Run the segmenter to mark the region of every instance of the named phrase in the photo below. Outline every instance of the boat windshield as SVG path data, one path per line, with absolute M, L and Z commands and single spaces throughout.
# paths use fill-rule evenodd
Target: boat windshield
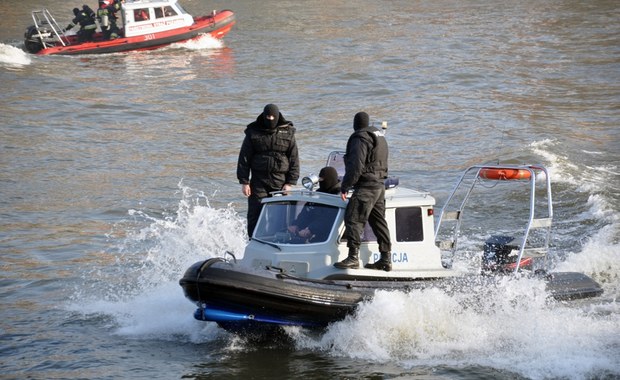
M 327 241 L 333 229 L 339 209 L 338 207 L 302 201 L 284 201 L 265 203 L 254 233 L 254 238 L 262 241 L 283 244 L 296 244 L 319 243 Z
M 182 4 L 176 3 L 176 6 L 181 14 L 188 14 L 188 12 L 180 5 Z

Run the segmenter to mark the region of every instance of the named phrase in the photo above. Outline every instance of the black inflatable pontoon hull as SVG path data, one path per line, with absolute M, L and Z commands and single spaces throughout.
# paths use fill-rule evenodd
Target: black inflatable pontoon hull
M 431 287 L 464 291 L 472 290 L 472 285 L 496 286 L 498 276 L 479 276 L 421 279 L 384 278 L 364 279 L 343 275 L 337 279 L 317 280 L 307 279 L 291 276 L 275 268 L 262 270 L 251 270 L 243 268 L 219 258 L 213 258 L 196 263 L 187 270 L 180 282 L 186 297 L 200 306 L 195 315 L 198 320 L 214 321 L 223 326 L 264 323 L 286 325 L 315 326 L 319 327 L 343 319 L 354 311 L 360 302 L 371 299 L 377 290 L 406 291 Z M 546 281 L 546 288 L 552 298 L 566 300 L 592 297 L 600 295 L 603 291 L 596 282 L 584 274 L 571 272 L 561 272 L 548 274 L 539 273 Z

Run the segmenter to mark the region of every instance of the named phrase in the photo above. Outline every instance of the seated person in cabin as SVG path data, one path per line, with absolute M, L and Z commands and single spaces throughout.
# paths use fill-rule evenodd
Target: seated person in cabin
M 155 16 L 156 18 L 169 17 L 177 15 L 176 11 L 170 6 L 164 6 L 166 7 L 161 7 L 155 8 Z
M 137 9 L 135 10 L 134 11 L 134 20 L 137 21 L 145 21 L 149 19 L 148 9 Z
M 326 223 L 326 220 L 333 220 L 338 209 L 335 207 L 307 203 L 297 217 L 291 226 L 287 227 L 289 232 L 306 240 L 306 242 L 317 241 L 325 241 L 327 238 L 332 227 L 332 223 Z M 319 174 L 319 189 L 316 191 L 333 194 L 339 194 L 340 190 L 340 184 L 336 169 L 332 167 L 324 167 Z
M 170 6 L 166 6 L 164 9 L 164 13 L 166 17 L 176 16 L 176 12 Z

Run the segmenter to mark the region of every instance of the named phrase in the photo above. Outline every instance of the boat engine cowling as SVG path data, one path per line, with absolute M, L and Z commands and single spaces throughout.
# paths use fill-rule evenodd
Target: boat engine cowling
M 52 34 L 52 30 L 40 26 L 38 30 L 36 26 L 32 25 L 27 28 L 27 29 L 24 35 L 25 38 L 24 43 L 25 49 L 30 53 L 35 54 L 44 48 L 42 40 L 51 38 Z
M 520 246 L 515 243 L 515 238 L 511 236 L 499 235 L 495 235 L 486 240 L 482 258 L 482 271 L 485 273 L 499 272 L 501 273 L 513 271 L 516 267 L 516 263 Z M 519 268 L 525 268 L 531 265 L 531 259 L 526 262 L 523 259 Z

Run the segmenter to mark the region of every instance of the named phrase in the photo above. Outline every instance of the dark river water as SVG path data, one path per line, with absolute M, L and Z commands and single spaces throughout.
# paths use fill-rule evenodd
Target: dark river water
M 32 10 L 48 6 L 61 24 L 68 23 L 77 1 L 0 1 L 0 329 L 0 379 L 219 379 L 330 379 L 617 379 L 620 372 L 620 1 L 449 1 L 435 0 L 181 1 L 195 15 L 225 8 L 235 11 L 238 23 L 222 42 L 206 38 L 149 52 L 77 57 L 34 56 L 24 52 L 22 38 Z M 438 291 L 382 294 L 360 307 L 357 314 L 317 334 L 290 328 L 286 342 L 256 343 L 226 333 L 212 323 L 198 322 L 191 317 L 195 306 L 184 298 L 178 281 L 189 264 L 228 250 L 243 255 L 246 205 L 234 172 L 244 129 L 268 103 L 277 103 L 285 117 L 296 124 L 303 174 L 318 171 L 331 151 L 344 149 L 356 111 L 367 111 L 376 125 L 387 120 L 391 175 L 400 176 L 400 184 L 432 192 L 439 209 L 463 168 L 485 162 L 539 163 L 549 167 L 553 183 L 555 214 L 551 254 L 552 270 L 583 272 L 600 282 L 606 292 L 600 298 L 572 303 L 551 303 L 528 283 L 482 301 L 484 313 Z M 511 210 L 479 208 L 489 223 L 501 224 Z

